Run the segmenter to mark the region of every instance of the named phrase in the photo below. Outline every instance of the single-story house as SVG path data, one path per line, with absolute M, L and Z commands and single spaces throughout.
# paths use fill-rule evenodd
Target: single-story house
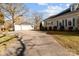
M 79 30 L 79 4 L 75 3 L 73 4 L 71 4 L 69 8 L 56 15 L 51 16 L 44 20 L 44 27 L 48 30 L 54 30 L 54 29 L 58 30 L 62 29 L 63 30 Z

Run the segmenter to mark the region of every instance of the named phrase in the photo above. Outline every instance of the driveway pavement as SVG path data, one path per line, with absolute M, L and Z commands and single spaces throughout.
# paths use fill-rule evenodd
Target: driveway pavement
M 27 56 L 70 56 L 77 55 L 69 51 L 63 47 L 56 41 L 54 37 L 45 33 L 38 31 L 17 31 L 18 34 L 19 32 L 19 36 L 22 36 L 22 41 L 24 44 L 26 48 L 24 52 L 24 55 Z

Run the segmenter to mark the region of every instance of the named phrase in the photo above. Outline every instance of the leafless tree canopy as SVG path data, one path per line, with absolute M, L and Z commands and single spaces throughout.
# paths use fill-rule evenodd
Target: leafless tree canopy
M 21 3 L 0 3 L 0 9 L 4 15 L 4 17 L 10 20 L 12 20 L 13 24 L 13 30 L 14 28 L 14 23 L 18 20 L 19 20 L 20 17 L 23 17 L 22 19 L 24 18 L 23 16 L 27 17 L 26 18 L 26 21 L 28 17 L 29 19 L 31 17 L 31 21 L 30 22 L 35 25 L 38 25 L 40 22 L 41 19 L 42 21 L 42 14 L 39 13 L 35 11 L 31 11 L 30 13 L 30 9 L 25 6 L 25 4 Z M 30 15 L 31 15 L 32 16 L 30 16 Z M 37 27 L 38 27 L 39 26 L 37 26 Z M 21 20 L 21 21 L 22 21 L 22 20 Z
M 28 12 L 28 9 L 25 8 L 24 4 L 20 3 L 22 4 L 18 3 L 5 3 L 3 4 L 4 3 L 0 4 L 0 6 L 1 12 L 2 10 L 5 16 L 6 17 L 11 20 L 11 19 L 15 18 L 14 19 L 17 17 L 22 16 Z
M 33 17 L 32 15 L 34 22 L 34 28 L 35 30 L 39 30 L 40 24 L 41 21 L 43 17 L 41 16 L 43 15 L 37 12 L 32 12 Z
M 29 11 L 28 8 L 25 8 L 25 5 L 21 3 L 2 3 L 0 4 L 0 9 L 4 13 L 4 17 L 11 20 L 13 20 L 13 25 L 14 24 L 17 17 L 22 17 L 22 16 L 26 15 L 27 12 Z M 14 26 L 14 25 L 13 26 Z

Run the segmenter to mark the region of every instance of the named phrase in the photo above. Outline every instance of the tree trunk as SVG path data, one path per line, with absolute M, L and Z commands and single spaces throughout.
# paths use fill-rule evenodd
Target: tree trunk
M 13 31 L 15 31 L 15 29 L 14 24 L 15 26 L 14 22 L 15 23 L 14 19 L 14 15 L 13 13 L 12 18 L 13 26 L 12 24 L 13 28 Z

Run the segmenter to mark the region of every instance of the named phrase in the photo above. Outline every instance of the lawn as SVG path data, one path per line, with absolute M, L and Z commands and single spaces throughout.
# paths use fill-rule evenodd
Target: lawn
M 62 32 L 56 31 L 54 32 L 55 31 L 50 31 L 46 33 L 53 35 L 53 37 L 55 37 L 58 42 L 63 46 L 69 50 L 79 55 L 79 33 L 77 32 Z
M 15 42 L 17 42 L 17 38 L 15 34 L 9 33 L 9 34 L 8 33 L 5 33 L 5 34 L 0 34 L 0 55 L 2 55 L 2 56 L 6 54 L 7 55 L 7 53 L 9 53 L 9 50 L 7 50 L 9 48 L 10 50 L 11 44 L 15 44 Z M 8 52 L 6 53 L 6 52 Z M 13 50 L 12 51 L 13 51 Z
M 5 35 L 0 34 L 0 44 L 4 42 L 8 41 L 16 37 L 15 35 L 5 34 L 7 35 L 3 34 Z

